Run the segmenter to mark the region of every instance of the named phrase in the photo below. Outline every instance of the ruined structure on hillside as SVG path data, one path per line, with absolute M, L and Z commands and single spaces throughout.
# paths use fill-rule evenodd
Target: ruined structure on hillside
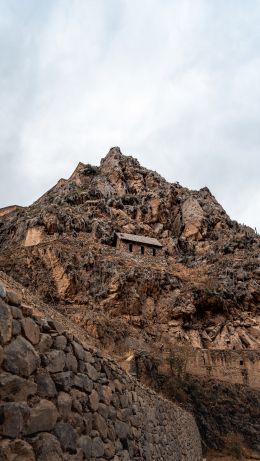
M 116 247 L 120 249 L 131 253 L 144 255 L 155 256 L 162 254 L 162 245 L 157 239 L 140 235 L 129 234 L 125 233 L 116 233 Z

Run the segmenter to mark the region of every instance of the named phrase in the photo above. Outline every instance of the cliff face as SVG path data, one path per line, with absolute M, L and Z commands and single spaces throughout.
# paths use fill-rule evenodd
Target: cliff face
M 45 318 L 41 313 L 35 314 L 33 308 L 23 304 L 19 296 L 0 285 L 0 436 L 0 460 L 5 461 L 18 460 L 22 461 L 111 460 L 115 461 L 140 460 L 198 461 L 202 459 L 199 433 L 193 416 L 176 405 L 160 397 L 154 392 L 144 387 L 125 372 L 111 359 L 103 357 L 101 353 L 89 346 L 86 342 L 82 342 L 54 318 Z
M 254 231 L 231 220 L 206 187 L 198 191 L 190 191 L 176 183 L 170 184 L 155 172 L 145 169 L 133 158 L 122 155 L 119 148 L 113 148 L 97 167 L 80 163 L 69 180 L 62 180 L 29 208 L 18 208 L 0 217 L 0 266 L 8 274 L 68 315 L 73 321 L 84 325 L 86 330 L 105 347 L 111 350 L 124 352 L 157 346 L 167 349 L 176 344 L 189 344 L 201 348 L 236 349 L 257 349 L 259 342 L 259 305 L 260 297 L 259 278 L 259 237 Z M 164 258 L 151 258 L 124 253 L 113 248 L 113 238 L 116 231 L 155 237 L 163 244 Z

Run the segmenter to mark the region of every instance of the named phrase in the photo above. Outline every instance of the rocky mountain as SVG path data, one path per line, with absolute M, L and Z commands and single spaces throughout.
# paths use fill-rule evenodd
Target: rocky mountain
M 61 179 L 55 186 L 32 205 L 25 208 L 17 207 L 0 218 L 0 267 L 9 275 L 39 295 L 46 302 L 53 303 L 74 321 L 83 324 L 89 333 L 101 341 L 104 346 L 117 351 L 139 350 L 157 344 L 167 349 L 176 344 L 188 344 L 201 348 L 236 349 L 257 349 L 259 342 L 259 305 L 260 299 L 259 236 L 251 229 L 231 220 L 207 188 L 192 192 L 176 183 L 167 183 L 158 173 L 142 168 L 136 159 L 122 155 L 119 148 L 112 148 L 98 167 L 80 163 L 68 181 Z M 123 232 L 158 238 L 163 246 L 164 258 L 141 258 L 118 251 L 113 246 L 115 232 Z
M 65 323 L 77 329 L 90 344 L 113 356 L 121 365 L 159 393 L 180 403 L 195 414 L 205 448 L 221 449 L 229 432 L 235 433 L 238 420 L 243 417 L 235 408 L 247 408 L 250 429 L 240 426 L 237 431 L 247 446 L 260 451 L 259 428 L 258 418 L 254 411 L 259 397 L 260 380 L 259 355 L 260 321 L 260 239 L 255 230 L 231 220 L 206 186 L 194 192 L 176 183 L 169 183 L 157 173 L 142 167 L 135 158 L 123 155 L 118 147 L 113 147 L 98 166 L 80 163 L 68 180 L 62 179 L 50 190 L 29 207 L 12 206 L 0 210 L 0 266 L 2 283 L 13 285 L 25 300 L 34 299 L 41 310 L 51 309 Z M 120 233 L 156 239 L 162 246 L 161 252 L 135 251 L 117 246 L 116 237 Z M 229 398 L 227 419 L 223 425 L 224 400 Z M 213 384 L 221 401 L 211 407 L 214 397 Z M 196 378 L 196 383 L 186 382 L 186 373 Z M 175 366 L 175 386 L 172 385 L 173 362 Z M 185 374 L 178 371 L 185 360 Z M 180 387 L 186 388 L 185 395 L 180 395 Z M 172 351 L 181 351 L 177 358 Z M 218 407 L 218 416 L 213 412 Z

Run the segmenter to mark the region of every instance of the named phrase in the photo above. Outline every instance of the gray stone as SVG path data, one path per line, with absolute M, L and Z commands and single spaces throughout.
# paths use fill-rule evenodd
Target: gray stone
M 98 378 L 98 372 L 96 370 L 91 364 L 87 363 L 86 364 L 86 371 L 89 377 L 94 381 L 96 381 Z
M 106 421 L 108 419 L 109 411 L 109 407 L 106 405 L 102 403 L 99 403 L 98 408 L 98 413 L 105 418 Z
M 27 424 L 27 427 L 25 432 L 27 435 L 32 434 L 39 432 L 50 431 L 54 428 L 58 417 L 58 413 L 56 407 L 52 402 L 48 400 L 42 399 L 35 407 L 31 408 L 29 420 Z
M 13 336 L 16 336 L 21 335 L 21 322 L 20 324 L 19 320 L 13 319 L 12 324 L 12 332 Z
M 101 439 L 102 438 L 96 437 L 92 440 L 92 445 L 91 454 L 93 458 L 99 458 L 103 456 L 104 452 L 104 444 Z
M 38 436 L 32 440 L 32 444 L 38 461 L 63 461 L 63 457 L 61 447 L 59 442 L 55 436 L 51 434 L 42 432 Z
M 61 391 L 58 396 L 57 401 L 58 408 L 59 412 L 62 417 L 62 418 L 67 419 L 71 411 L 72 401 L 72 400 L 71 396 L 67 393 Z
M 4 356 L 4 361 L 3 363 L 5 370 L 9 371 L 15 374 L 21 375 L 27 377 L 32 374 L 40 363 L 39 356 L 31 344 L 26 339 L 19 335 L 15 340 L 12 341 L 9 345 L 5 347 Z
M 7 289 L 6 294 L 6 302 L 11 305 L 14 306 L 20 306 L 22 301 L 20 295 L 12 291 L 8 291 Z
M 93 417 L 92 413 L 88 412 L 89 413 L 84 413 L 84 418 L 85 430 L 86 434 L 90 434 L 92 430 L 93 426 Z
M 92 440 L 89 436 L 83 435 L 79 438 L 78 443 L 78 445 L 83 451 L 87 460 L 88 460 L 91 458 L 92 448 Z
M 65 371 L 67 372 L 62 372 L 51 375 L 56 385 L 59 390 L 69 391 L 73 382 L 73 375 L 71 371 Z
M 40 331 L 38 325 L 29 317 L 25 318 L 24 318 L 21 323 L 22 324 L 23 332 L 26 338 L 34 345 L 38 344 L 40 339 Z
M 66 354 L 66 368 L 71 371 L 76 372 L 78 368 L 78 363 L 76 357 L 70 352 Z
M 45 362 L 47 366 L 46 368 L 49 372 L 54 373 L 62 372 L 65 366 L 65 355 L 63 351 L 59 350 L 53 350 L 51 351 L 45 355 Z
M 100 400 L 106 404 L 107 405 L 109 405 L 111 401 L 112 397 L 112 391 L 110 387 L 105 385 L 101 387 L 101 393 Z
M 78 389 L 83 389 L 89 393 L 91 392 L 93 388 L 93 384 L 92 382 L 87 375 L 79 373 L 77 373 L 74 377 L 74 386 L 80 388 Z
M 49 374 L 43 373 L 39 373 L 36 380 L 37 382 L 37 388 L 38 394 L 42 397 L 53 397 L 57 395 L 57 391 L 54 382 Z
M 11 310 L 9 306 L 0 298 L 0 343 L 4 345 L 5 344 L 11 340 L 12 336 L 12 323 L 13 319 L 11 314 Z
M 62 335 L 65 331 L 65 329 L 63 325 L 58 321 L 54 319 L 48 319 L 48 323 L 49 325 L 52 329 L 57 331 L 59 335 Z
M 16 319 L 21 320 L 23 317 L 22 313 L 20 308 L 13 306 L 11 306 L 11 312 L 14 319 Z
M 106 439 L 107 437 L 108 430 L 107 425 L 105 420 L 100 414 L 96 413 L 94 413 L 93 418 L 93 428 L 98 431 L 98 432 L 102 438 L 102 439 Z
M 77 434 L 76 432 L 70 424 L 62 422 L 60 422 L 55 426 L 54 430 L 54 434 L 58 439 L 63 450 L 67 450 L 71 453 L 75 453 L 76 451 Z
M 93 389 L 89 397 L 90 408 L 94 411 L 96 411 L 98 410 L 99 400 L 99 396 L 95 389 Z
M 43 333 L 40 337 L 40 341 L 38 346 L 38 350 L 42 353 L 48 352 L 51 348 L 53 343 L 52 337 L 50 335 Z
M 120 440 L 126 439 L 128 434 L 129 434 L 129 425 L 121 421 L 117 420 L 116 419 L 115 425 L 115 429 L 116 433 Z
M 24 432 L 24 427 L 29 417 L 30 410 L 26 403 L 17 403 L 12 402 L 8 403 L 0 404 L 0 423 L 1 421 L 0 430 L 0 434 L 12 438 L 16 438 L 21 436 Z
M 74 351 L 75 354 L 78 359 L 84 361 L 85 359 L 85 351 L 81 345 L 78 342 L 74 341 L 72 343 Z
M 14 375 L 3 371 L 0 375 L 0 399 L 7 401 L 11 400 L 12 401 L 26 401 L 28 397 L 35 394 L 37 390 L 36 384 L 32 381 L 23 379 L 19 376 Z
M 65 349 L 67 344 L 67 340 L 65 336 L 61 335 L 60 335 L 56 337 L 55 336 L 54 343 L 54 348 L 59 350 L 63 350 Z

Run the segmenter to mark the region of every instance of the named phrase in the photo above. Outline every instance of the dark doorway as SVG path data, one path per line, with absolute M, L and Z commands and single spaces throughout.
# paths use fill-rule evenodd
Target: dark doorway
M 144 255 L 144 246 L 141 246 L 141 254 Z
M 133 246 L 131 242 L 129 245 L 129 252 L 132 252 L 133 250 Z
M 157 249 L 153 248 L 153 256 L 156 256 L 156 250 Z

